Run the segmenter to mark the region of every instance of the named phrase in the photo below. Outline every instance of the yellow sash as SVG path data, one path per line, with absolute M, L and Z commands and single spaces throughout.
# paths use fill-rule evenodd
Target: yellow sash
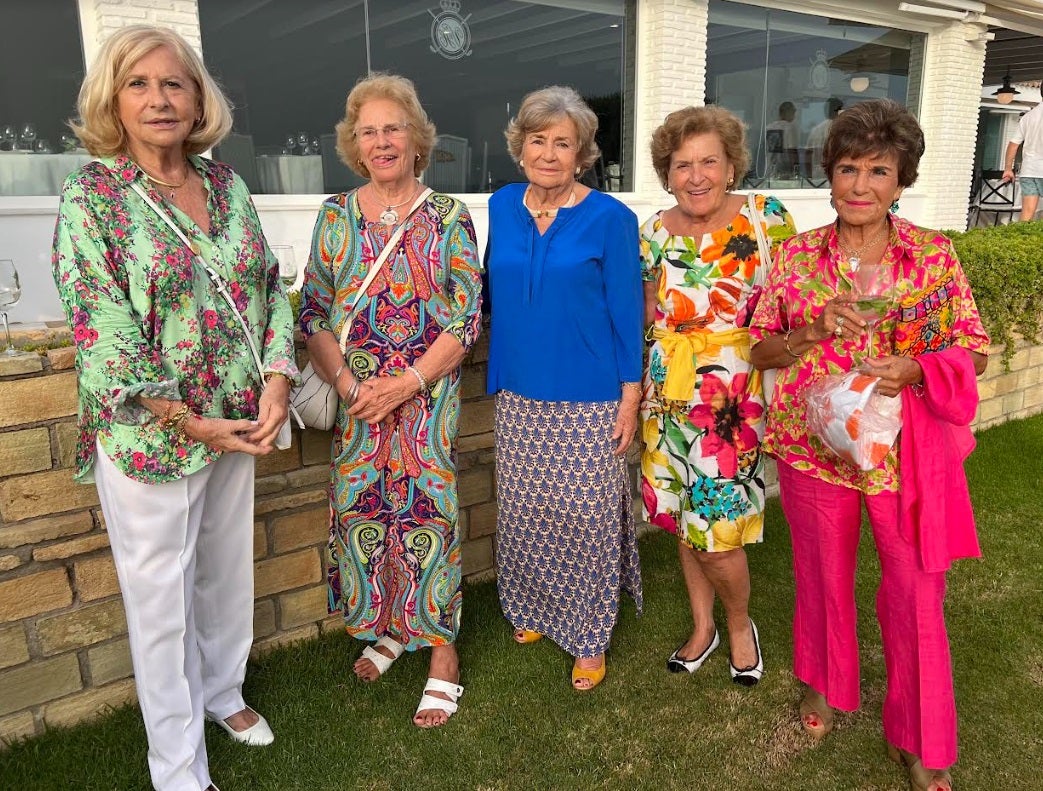
M 715 356 L 723 345 L 734 347 L 738 356 L 745 361 L 749 361 L 750 355 L 749 332 L 747 328 L 736 328 L 721 332 L 689 331 L 677 332 L 656 327 L 652 332 L 653 338 L 659 341 L 666 358 L 664 362 L 666 373 L 662 393 L 664 398 L 671 400 L 690 401 L 694 393 L 696 381 L 696 357 L 705 352 Z

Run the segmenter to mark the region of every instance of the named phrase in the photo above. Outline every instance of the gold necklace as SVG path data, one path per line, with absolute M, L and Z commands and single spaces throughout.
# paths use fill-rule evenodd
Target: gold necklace
M 186 163 L 185 175 L 180 184 L 171 183 L 158 178 L 151 174 L 143 167 L 139 164 L 135 162 L 137 166 L 146 176 L 149 180 L 155 184 L 170 188 L 169 197 L 171 200 L 175 200 L 175 191 L 185 185 L 189 178 L 189 165 Z
M 532 186 L 528 187 L 523 195 L 523 204 L 531 217 L 537 220 L 544 217 L 549 218 L 555 218 L 560 208 L 569 208 L 573 206 L 575 202 L 575 194 L 574 187 L 570 192 L 569 198 L 564 204 L 550 208 L 540 209 L 530 209 L 527 200 Z
M 853 250 L 844 243 L 840 236 L 839 229 L 837 234 L 839 244 L 842 250 L 845 254 L 852 270 L 857 270 L 861 262 L 862 255 L 882 238 L 889 228 L 889 224 L 885 221 L 883 228 L 868 242 L 858 248 Z

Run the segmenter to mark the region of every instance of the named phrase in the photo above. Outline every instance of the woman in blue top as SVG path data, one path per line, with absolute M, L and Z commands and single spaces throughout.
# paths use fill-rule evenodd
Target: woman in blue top
M 601 153 L 594 141 L 598 118 L 572 88 L 554 86 L 528 94 L 506 132 L 508 148 L 529 182 L 505 186 L 490 198 L 487 261 L 492 312 L 488 391 L 497 394 L 495 424 L 498 507 L 497 538 L 498 585 L 502 609 L 515 628 L 514 640 L 531 643 L 546 635 L 574 657 L 573 688 L 589 691 L 605 677 L 605 654 L 617 616 L 620 588 L 631 594 L 641 610 L 641 585 L 629 486 L 624 455 L 636 432 L 642 362 L 642 289 L 636 216 L 622 203 L 575 181 Z

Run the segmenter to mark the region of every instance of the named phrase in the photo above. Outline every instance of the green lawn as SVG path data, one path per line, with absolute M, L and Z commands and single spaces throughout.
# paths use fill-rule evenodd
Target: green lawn
M 426 675 L 426 657 L 406 656 L 376 685 L 358 683 L 349 669 L 361 647 L 340 633 L 273 653 L 249 669 L 246 697 L 270 718 L 278 739 L 269 749 L 239 748 L 208 724 L 211 772 L 223 791 L 243 789 L 787 789 L 906 789 L 904 773 L 886 760 L 879 718 L 885 676 L 872 600 L 878 571 L 869 538 L 862 548 L 859 590 L 863 668 L 863 708 L 854 715 L 839 716 L 834 734 L 816 748 L 801 733 L 795 712 L 799 687 L 790 673 L 792 594 L 788 535 L 776 501 L 769 509 L 767 543 L 749 551 L 754 592 L 751 608 L 761 633 L 767 672 L 760 685 L 747 691 L 729 682 L 726 650 L 721 650 L 693 677 L 666 673 L 663 661 L 688 632 L 689 619 L 672 541 L 660 532 L 641 540 L 647 612 L 639 620 L 627 601 L 609 657 L 609 676 L 592 694 L 573 693 L 568 682 L 570 659 L 548 641 L 517 647 L 499 611 L 493 583 L 468 587 L 460 647 L 466 691 L 459 712 L 445 729 L 424 732 L 409 721 Z M 955 664 L 961 755 L 954 774 L 959 791 L 1043 789 L 1043 415 L 986 431 L 968 465 L 985 559 L 960 562 L 950 577 L 948 617 Z M 124 709 L 88 726 L 48 734 L 0 753 L 0 787 L 7 789 L 148 789 L 144 734 L 136 709 Z

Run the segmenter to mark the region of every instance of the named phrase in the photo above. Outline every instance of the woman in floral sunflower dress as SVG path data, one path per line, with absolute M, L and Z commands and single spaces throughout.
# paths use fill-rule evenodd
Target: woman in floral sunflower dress
M 713 616 L 714 598 L 721 597 L 728 626 L 731 677 L 737 684 L 756 685 L 764 669 L 755 625 L 748 615 L 750 583 L 743 545 L 762 541 L 765 484 L 759 448 L 765 410 L 760 375 L 749 363 L 748 324 L 771 262 L 761 259 L 754 221 L 762 223 L 763 238 L 773 244 L 795 233 L 791 217 L 777 198 L 754 195 L 754 211 L 746 197 L 729 191 L 742 180 L 749 163 L 742 124 L 733 114 L 719 107 L 686 108 L 670 114 L 652 136 L 652 162 L 664 186 L 678 200 L 674 207 L 656 213 L 640 228 L 645 285 L 645 316 L 650 343 L 642 416 L 642 494 L 646 519 L 678 536 L 680 560 L 693 614 L 693 632 L 666 661 L 671 672 L 696 672 L 721 641 Z

